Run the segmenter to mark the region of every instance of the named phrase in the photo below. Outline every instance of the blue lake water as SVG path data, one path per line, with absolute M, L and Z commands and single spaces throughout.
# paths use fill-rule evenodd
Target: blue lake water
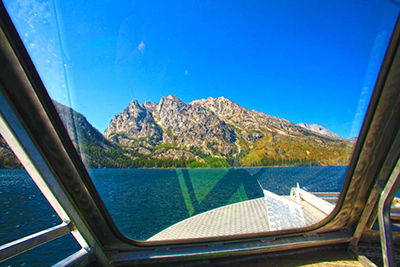
M 299 183 L 302 188 L 311 192 L 323 191 L 328 192 L 340 192 L 343 183 L 347 167 L 337 166 L 333 167 L 285 167 L 263 168 L 225 169 L 93 169 L 89 171 L 95 185 L 115 223 L 122 233 L 133 239 L 140 240 L 145 240 L 171 225 L 189 217 L 222 206 L 263 196 L 262 188 L 281 195 L 288 195 L 292 187 Z M 61 222 L 29 176 L 24 170 L 0 170 L 0 245 L 55 225 Z M 78 246 L 71 236 L 67 236 L 57 242 L 42 248 L 37 248 L 30 253 L 2 263 L 5 266 L 23 266 L 50 265 L 78 250 Z M 52 253 L 55 246 L 57 250 L 57 256 Z

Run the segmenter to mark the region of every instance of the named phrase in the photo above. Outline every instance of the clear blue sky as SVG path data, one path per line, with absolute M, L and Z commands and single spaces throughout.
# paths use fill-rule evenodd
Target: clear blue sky
M 261 111 L 274 116 L 279 116 L 295 123 L 317 123 L 344 137 L 350 137 L 358 134 L 362 121 L 385 50 L 398 14 L 398 9 L 392 2 L 381 0 L 371 1 L 367 0 L 243 1 L 107 1 L 48 1 L 4 0 L 6 5 L 52 97 L 84 114 L 95 127 L 103 132 L 115 114 L 120 113 L 132 100 L 158 102 L 162 96 L 173 94 L 186 103 L 196 99 L 224 96 L 247 108 Z

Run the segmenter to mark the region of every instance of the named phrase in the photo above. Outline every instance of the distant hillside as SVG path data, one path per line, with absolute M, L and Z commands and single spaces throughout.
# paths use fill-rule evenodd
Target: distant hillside
M 223 97 L 202 99 L 186 104 L 174 95 L 163 97 L 159 103 L 151 103 L 147 102 L 140 104 L 134 99 L 122 113 L 115 115 L 103 135 L 111 142 L 119 145 L 136 160 L 142 160 L 141 164 L 137 162 L 139 167 L 144 161 L 149 166 L 167 167 L 179 160 L 179 166 L 200 167 L 231 166 L 237 167 L 244 166 L 286 166 L 309 165 L 347 165 L 352 152 L 353 144 L 335 134 L 327 135 L 328 130 L 321 132 L 316 132 L 278 117 L 273 117 L 261 112 L 247 109 L 230 100 Z
M 80 154 L 85 164 L 90 168 L 114 168 L 127 167 L 126 162 L 129 162 L 129 157 L 125 156 L 123 151 L 120 146 L 112 143 L 106 139 L 104 137 L 100 132 L 91 125 L 83 115 L 70 108 L 55 101 L 54 104 L 75 147 Z
M 300 123 L 296 125 L 298 125 L 307 129 L 318 133 L 323 135 L 331 137 L 338 140 L 352 142 L 350 143 L 354 143 L 357 141 L 357 137 L 347 138 L 345 138 L 334 133 L 328 130 L 322 126 L 317 124 L 312 124 Z
M 1 135 L 0 136 L 0 169 L 11 169 L 22 168 L 22 166 L 20 162 L 11 149 L 5 141 Z
M 124 153 L 124 150 L 119 146 L 110 142 L 96 129 L 91 125 L 83 115 L 66 106 L 54 101 L 54 104 L 62 120 L 75 147 L 78 151 L 87 167 L 92 168 L 113 168 L 128 167 L 130 160 Z M 0 135 L 0 168 L 7 168 L 14 169 L 23 167 L 3 138 Z

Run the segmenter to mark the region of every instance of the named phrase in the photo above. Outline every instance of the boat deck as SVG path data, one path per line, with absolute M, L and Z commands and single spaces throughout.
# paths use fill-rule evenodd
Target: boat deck
M 318 198 L 325 203 L 322 204 L 328 206 L 328 210 L 319 208 L 302 198 L 296 198 L 296 196 L 278 196 L 268 191 L 264 190 L 264 197 L 233 204 L 214 209 L 189 218 L 171 226 L 150 238 L 149 241 L 154 241 L 211 237 L 256 233 L 286 229 L 303 227 L 315 224 L 325 218 L 335 206 Z

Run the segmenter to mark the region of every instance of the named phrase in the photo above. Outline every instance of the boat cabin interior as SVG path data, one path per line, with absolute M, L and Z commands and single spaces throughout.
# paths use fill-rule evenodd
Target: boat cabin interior
M 386 51 L 358 139 L 354 149 L 340 194 L 325 193 L 313 194 L 295 186 L 284 198 L 261 188 L 259 197 L 199 214 L 169 227 L 145 241 L 134 240 L 121 233 L 106 207 L 68 133 L 53 102 L 48 93 L 3 3 L 0 7 L 0 133 L 62 221 L 59 225 L 0 246 L 0 263 L 43 244 L 51 245 L 58 238 L 71 233 L 81 248 L 54 266 L 376 266 L 395 266 L 400 263 L 400 217 L 396 212 L 393 201 L 400 188 L 400 23 L 396 24 Z M 301 220 L 287 219 L 301 216 Z M 57 250 L 50 249 L 50 253 L 57 254 Z M 269 203 L 264 211 L 265 201 Z M 232 218 L 232 211 L 238 217 Z M 332 205 L 331 197 L 336 205 Z

